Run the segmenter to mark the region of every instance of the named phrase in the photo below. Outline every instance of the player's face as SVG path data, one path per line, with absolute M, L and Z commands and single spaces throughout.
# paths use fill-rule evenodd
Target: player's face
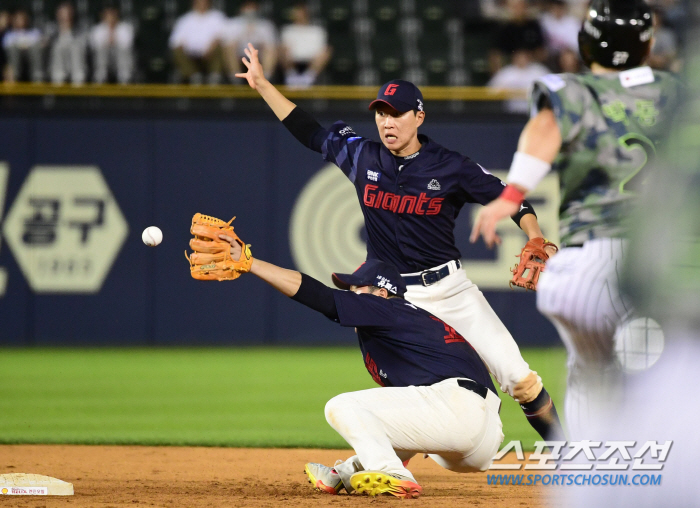
M 417 112 L 409 111 L 405 113 L 401 113 L 386 104 L 380 104 L 375 111 L 375 119 L 380 137 L 385 146 L 396 155 L 409 155 L 420 149 L 420 142 L 418 141 L 417 134 L 418 127 L 423 123 L 425 113 L 421 111 Z
M 370 286 L 359 286 L 351 285 L 349 290 L 357 294 L 366 294 L 370 293 Z
M 349 290 L 357 294 L 372 294 L 378 296 L 382 298 L 387 298 L 388 294 L 387 290 L 383 288 L 378 289 L 371 286 L 357 286 L 351 285 Z

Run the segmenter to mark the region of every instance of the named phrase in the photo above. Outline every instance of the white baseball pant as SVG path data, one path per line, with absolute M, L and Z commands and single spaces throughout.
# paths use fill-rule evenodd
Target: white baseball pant
M 488 390 L 486 398 L 460 386 L 456 377 L 428 386 L 384 387 L 337 395 L 326 404 L 325 413 L 328 422 L 348 443 L 357 454 L 335 467 L 347 487 L 351 475 L 360 470 L 378 470 L 415 479 L 402 463 L 418 453 L 425 453 L 443 467 L 456 472 L 484 471 L 489 467 L 503 440 L 502 425 L 499 415 L 500 400 L 496 394 Z
M 619 407 L 623 378 L 614 350 L 614 336 L 616 328 L 632 311 L 632 307 L 622 296 L 619 289 L 619 280 L 626 242 L 620 239 L 602 238 L 588 241 L 581 247 L 564 248 L 547 261 L 546 269 L 540 276 L 537 293 L 537 307 L 555 326 L 568 351 L 568 375 L 565 402 L 565 413 L 571 439 L 594 439 L 598 421 L 604 421 L 605 415 Z
M 451 326 L 471 344 L 485 363 L 500 385 L 501 390 L 513 396 L 513 388 L 532 371 L 523 358 L 515 341 L 476 285 L 468 279 L 465 271 L 458 268 L 454 261 L 430 269 L 437 270 L 445 266 L 450 266 L 450 275 L 429 286 L 408 285 L 405 299 L 428 311 Z

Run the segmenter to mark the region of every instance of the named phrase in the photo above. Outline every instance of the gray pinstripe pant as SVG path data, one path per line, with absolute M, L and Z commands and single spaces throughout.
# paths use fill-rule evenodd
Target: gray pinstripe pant
M 596 423 L 619 407 L 624 381 L 614 350 L 614 336 L 616 329 L 632 312 L 632 307 L 620 293 L 620 277 L 626 241 L 620 239 L 602 238 L 586 242 L 582 248 L 564 248 L 549 260 L 538 284 L 537 301 L 538 310 L 552 321 L 568 351 L 568 367 L 567 392 L 565 400 L 565 416 L 571 439 L 590 439 L 600 434 L 596 429 Z

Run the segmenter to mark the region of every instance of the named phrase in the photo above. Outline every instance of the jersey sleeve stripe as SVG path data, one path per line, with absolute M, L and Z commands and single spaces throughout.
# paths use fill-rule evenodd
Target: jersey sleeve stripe
M 352 174 L 348 176 L 351 182 L 354 184 L 357 176 L 357 171 L 359 158 L 362 150 L 367 142 L 364 138 L 359 144 L 353 156 L 352 170 L 351 171 Z

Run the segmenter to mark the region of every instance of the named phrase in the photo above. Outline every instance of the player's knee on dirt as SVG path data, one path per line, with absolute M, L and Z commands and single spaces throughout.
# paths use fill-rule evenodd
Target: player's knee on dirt
M 536 398 L 543 388 L 542 379 L 532 370 L 527 376 L 517 383 L 513 389 L 513 393 L 512 395 L 515 400 L 521 404 L 530 402 Z
M 327 422 L 332 428 L 347 440 L 350 437 L 355 434 L 355 430 L 361 421 L 368 417 L 358 407 L 356 402 L 350 394 L 340 394 L 327 401 L 324 412 Z
M 329 425 L 333 428 L 337 430 L 339 426 L 339 413 L 341 413 L 345 407 L 347 407 L 348 402 L 343 400 L 343 394 L 331 398 L 326 404 L 324 412 L 327 421 Z
M 471 463 L 463 454 L 457 453 L 449 454 L 451 453 L 446 453 L 442 454 L 430 454 L 430 458 L 434 460 L 438 464 L 444 468 L 454 472 L 463 473 L 472 473 L 488 470 L 488 465 L 484 465 L 483 467 L 478 467 Z

